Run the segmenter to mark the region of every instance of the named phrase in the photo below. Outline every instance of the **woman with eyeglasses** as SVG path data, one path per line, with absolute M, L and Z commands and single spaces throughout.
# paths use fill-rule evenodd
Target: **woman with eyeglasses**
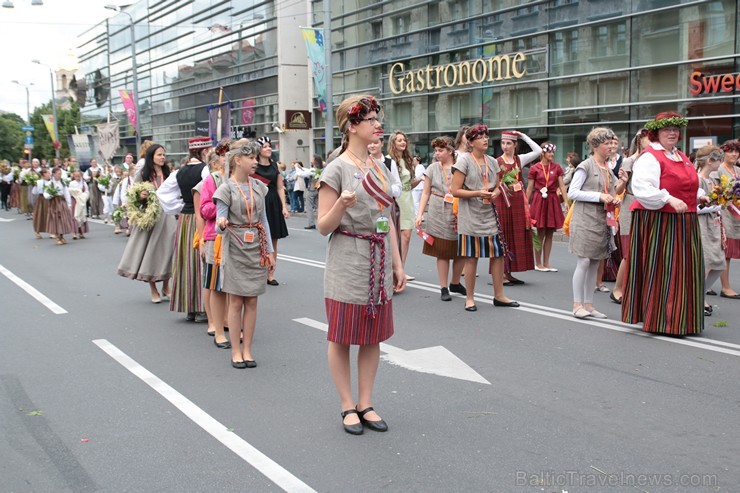
M 491 258 L 491 269 L 494 292 L 493 305 L 500 307 L 519 307 L 518 303 L 508 298 L 504 292 L 504 257 L 507 251 L 505 239 L 501 233 L 501 228 L 495 203 L 502 192 L 498 179 L 499 166 L 496 160 L 486 154 L 489 146 L 488 128 L 483 125 L 476 125 L 467 130 L 466 137 L 472 152 L 460 156 L 452 168 L 453 172 L 451 191 L 452 195 L 459 198 L 457 226 L 458 238 L 458 255 L 466 258 L 464 270 L 466 282 L 466 296 L 465 311 L 477 311 L 474 298 L 476 270 L 479 258 Z
M 645 124 L 651 143 L 633 165 L 632 188 L 636 201 L 632 206 L 633 214 L 630 241 L 630 255 L 623 288 L 622 321 L 633 324 L 643 322 L 643 331 L 674 336 L 682 336 L 701 333 L 704 327 L 704 278 L 701 240 L 697 210 L 698 205 L 709 201 L 700 187 L 697 173 L 687 157 L 676 146 L 681 136 L 681 130 L 689 121 L 674 112 L 662 112 Z
M 452 176 L 452 167 L 457 157 L 454 145 L 454 140 L 450 137 L 444 136 L 433 139 L 431 145 L 434 151 L 435 160 L 425 171 L 424 189 L 422 193 L 415 223 L 417 230 L 421 229 L 424 212 L 428 204 L 429 209 L 426 215 L 426 233 L 434 239 L 432 243 L 425 241 L 423 245 L 423 254 L 436 257 L 438 274 L 442 301 L 451 301 L 451 292 L 466 295 L 466 290 L 459 281 L 465 264 L 465 258 L 458 255 L 457 221 L 453 211 L 454 198 L 451 192 Z M 452 259 L 452 274 L 450 284 L 449 272 Z
M 271 139 L 267 136 L 262 136 L 256 140 L 261 147 L 256 171 L 253 177 L 268 186 L 268 192 L 265 198 L 265 208 L 269 224 L 273 249 L 271 255 L 273 268 L 268 273 L 266 284 L 278 287 L 279 283 L 274 277 L 277 260 L 278 240 L 288 236 L 288 231 L 285 219 L 290 216 L 286 203 L 284 184 L 282 176 L 272 157 L 273 152 Z
M 356 95 L 346 99 L 337 107 L 336 120 L 343 137 L 339 156 L 324 168 L 319 183 L 318 231 L 323 235 L 329 235 L 324 284 L 325 302 L 328 325 L 328 356 L 329 368 L 341 402 L 341 416 L 345 432 L 355 435 L 363 434 L 363 426 L 382 433 L 388 430 L 388 425 L 373 408 L 373 390 L 379 363 L 380 343 L 391 337 L 394 331 L 392 301 L 393 293 L 403 291 L 406 281 L 390 208 L 392 204 L 390 174 L 383 162 L 368 156 L 368 145 L 383 138 L 383 130 L 378 115 L 381 109 L 374 97 L 367 95 Z M 350 354 L 350 345 L 358 345 L 357 362 L 357 401 L 352 397 Z
M 716 205 L 699 208 L 698 213 L 705 272 L 705 285 L 710 286 L 715 283 L 726 269 L 725 256 L 722 239 L 721 206 Z M 708 196 L 713 190 L 716 182 L 711 178 L 711 173 L 716 173 L 723 161 L 724 154 L 719 147 L 710 145 L 700 148 L 696 153 L 695 164 L 698 171 L 700 186 Z M 711 316 L 713 309 L 707 302 L 705 297 L 704 306 L 704 316 Z

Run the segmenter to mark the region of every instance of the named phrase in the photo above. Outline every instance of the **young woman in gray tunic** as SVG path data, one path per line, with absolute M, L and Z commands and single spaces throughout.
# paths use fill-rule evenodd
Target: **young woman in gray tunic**
M 232 353 L 232 367 L 237 368 L 252 368 L 257 366 L 251 351 L 257 313 L 257 297 L 265 292 L 268 270 L 272 265 L 269 255 L 273 250 L 265 208 L 265 197 L 268 191 L 265 185 L 251 177 L 256 169 L 260 147 L 257 143 L 236 141 L 229 152 L 229 161 L 234 170 L 232 178 L 221 185 L 212 196 L 218 208 L 216 224 L 218 233 L 225 235 L 222 244 L 223 293 L 229 293 L 228 312 L 228 322 Z
M 596 127 L 588 134 L 587 140 L 593 152 L 592 156 L 576 168 L 568 192 L 569 199 L 575 201 L 570 224 L 569 251 L 579 257 L 573 279 L 573 315 L 577 318 L 608 318 L 603 314 L 593 308 L 593 295 L 600 260 L 608 258 L 614 248 L 612 227 L 617 227 L 613 209 L 621 203 L 615 193 L 616 179 L 606 163 L 613 145 L 614 134 L 611 129 Z M 612 224 L 607 223 L 610 216 Z
M 725 254 L 722 243 L 722 229 L 720 213 L 722 206 L 716 205 L 698 209 L 698 219 L 700 228 L 705 274 L 705 286 L 712 286 L 726 269 Z M 704 146 L 696 152 L 696 165 L 699 175 L 699 185 L 705 191 L 707 195 L 711 194 L 715 184 L 710 175 L 718 170 L 723 160 L 723 153 L 719 147 L 713 146 Z M 705 300 L 704 307 L 704 316 L 711 316 L 712 308 Z

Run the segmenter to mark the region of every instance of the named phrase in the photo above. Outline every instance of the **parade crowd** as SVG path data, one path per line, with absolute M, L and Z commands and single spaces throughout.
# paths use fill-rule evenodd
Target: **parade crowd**
M 594 127 L 585 138 L 591 152 L 587 157 L 570 151 L 565 167 L 555 161 L 556 146 L 549 142 L 538 144 L 519 130 L 501 132 L 501 157 L 490 156 L 490 135 L 486 125 L 462 126 L 455 136 L 442 134 L 431 141 L 434 159 L 426 168 L 412 152 L 408 136 L 399 130 L 389 135 L 385 154 L 382 107 L 371 95 L 356 95 L 343 100 L 335 112 L 343 143 L 326 158 L 314 156 L 308 166 L 297 160 L 288 166 L 273 161 L 271 139 L 222 141 L 214 149 L 209 138 L 198 137 L 188 140 L 189 155 L 176 170 L 169 164 L 164 146 L 148 141 L 142 145 L 138 163 L 131 154 L 118 166 L 92 164 L 82 171 L 73 158 L 44 167 L 38 160 L 0 167 L 2 206 L 28 216 L 37 239 L 46 233 L 60 245 L 88 237 L 88 218 L 100 218 L 115 225 L 114 233 L 129 236 L 116 273 L 149 284 L 151 303 L 169 302 L 170 311 L 184 313 L 189 321 L 205 322 L 216 347 L 230 350 L 232 367 L 239 369 L 257 367 L 252 345 L 257 316 L 257 299 L 270 286 L 280 286 L 276 276 L 278 241 L 289 235 L 285 219 L 292 213 L 307 212 L 307 227 L 328 237 L 324 290 L 328 330 L 328 365 L 339 396 L 344 431 L 360 435 L 365 428 L 385 432 L 389 426 L 373 409 L 372 394 L 380 356 L 379 344 L 393 335 L 393 298 L 413 279 L 404 269 L 413 233 L 423 238 L 423 254 L 436 259 L 441 301 L 450 302 L 455 292 L 465 298 L 462 309 L 474 313 L 478 259 L 487 259 L 496 308 L 519 307 L 507 288 L 525 283 L 514 274 L 533 270 L 549 276 L 559 271 L 550 261 L 554 234 L 563 229 L 575 261 L 572 314 L 579 319 L 606 319 L 596 307 L 594 293 L 603 292 L 621 306 L 621 321 L 641 325 L 643 331 L 677 337 L 701 333 L 713 307 L 705 299 L 718 279 L 722 298 L 740 299 L 729 283 L 730 262 L 740 256 L 740 144 L 736 139 L 699 149 L 689 157 L 677 146 L 687 120 L 677 113 L 661 112 L 635 135 L 627 154 L 618 153 L 619 139 L 609 127 Z M 350 347 L 357 344 L 357 399 L 351 391 Z M 612 292 L 602 282 L 616 281 Z

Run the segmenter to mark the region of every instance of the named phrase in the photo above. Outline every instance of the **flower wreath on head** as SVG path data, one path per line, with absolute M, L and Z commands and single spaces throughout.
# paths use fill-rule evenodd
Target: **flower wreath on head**
M 688 119 L 674 116 L 674 117 L 658 119 L 649 121 L 644 125 L 648 130 L 653 131 L 657 131 L 662 128 L 669 127 L 684 127 L 688 125 Z
M 215 153 L 220 156 L 225 156 L 226 154 L 229 150 L 229 141 L 223 141 L 219 143 L 218 143 L 214 150 Z
M 130 223 L 143 230 L 149 230 L 154 227 L 162 212 L 160 204 L 154 186 L 151 182 L 146 181 L 133 184 L 127 189 L 126 206 L 127 216 Z M 145 199 L 141 199 L 141 192 L 147 191 L 149 196 Z
M 351 106 L 348 111 L 348 119 L 351 124 L 359 125 L 363 120 L 363 115 L 364 115 L 374 110 L 378 114 L 381 110 L 381 106 L 374 97 L 370 96 L 370 97 L 363 98 Z
M 729 142 L 721 146 L 721 150 L 726 153 L 727 152 L 740 152 L 740 142 L 734 141 L 736 142 Z

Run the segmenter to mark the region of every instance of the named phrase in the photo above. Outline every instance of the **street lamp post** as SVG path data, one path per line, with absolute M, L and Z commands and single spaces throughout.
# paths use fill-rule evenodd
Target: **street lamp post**
M 51 89 L 52 99 L 53 121 L 53 126 L 54 136 L 53 143 L 55 151 L 55 156 L 60 159 L 60 147 L 59 140 L 60 138 L 58 128 L 57 115 L 57 111 L 55 99 L 54 76 L 53 70 L 50 65 L 43 64 L 38 60 L 32 60 L 33 63 L 48 67 L 49 68 L 50 76 Z
M 15 84 L 19 85 L 25 88 L 26 92 L 27 100 L 27 125 L 29 126 L 31 125 L 30 114 L 30 104 L 29 87 L 34 84 L 32 83 L 27 84 L 29 85 L 23 84 L 16 80 L 10 81 Z M 32 158 L 32 149 L 29 149 L 29 163 Z
M 105 9 L 113 10 L 128 16 L 130 20 L 131 50 L 131 57 L 133 81 L 133 98 L 136 115 L 135 132 L 135 144 L 136 150 L 135 155 L 138 155 L 141 142 L 140 125 L 141 116 L 139 110 L 139 98 L 138 81 L 136 55 L 135 36 L 135 23 L 132 15 L 115 5 L 105 5 Z

